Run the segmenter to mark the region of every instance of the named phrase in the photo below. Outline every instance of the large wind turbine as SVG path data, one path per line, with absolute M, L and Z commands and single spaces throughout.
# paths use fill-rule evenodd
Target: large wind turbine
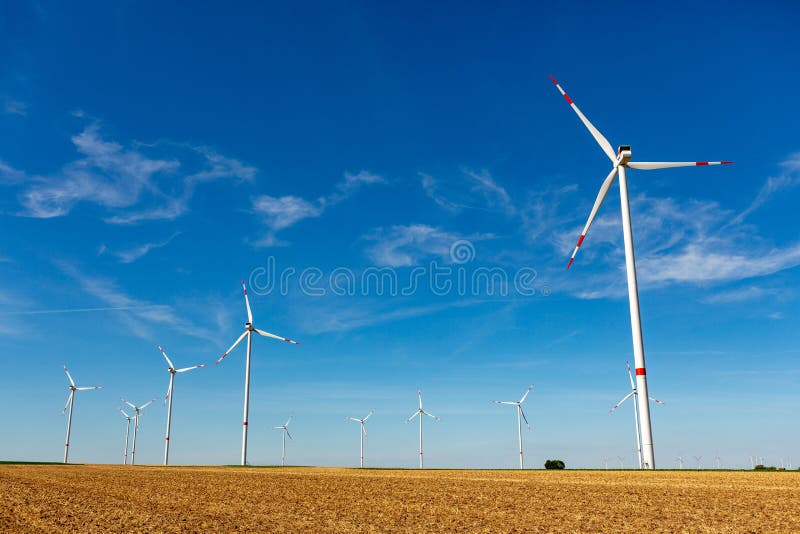
M 365 424 L 367 420 L 376 411 L 372 408 L 368 415 L 362 419 L 350 417 L 346 419 L 360 423 L 360 467 L 363 468 L 364 464 L 364 439 L 367 434 Z
M 129 438 L 130 424 L 133 417 L 128 414 L 120 408 L 117 408 L 126 419 L 125 445 L 123 460 L 123 464 L 127 465 L 128 448 L 129 442 Z
M 291 439 L 292 438 L 288 430 L 288 426 L 292 418 L 291 415 L 287 420 L 285 424 L 280 426 L 274 426 L 273 429 L 278 429 L 282 430 L 282 447 L 281 462 L 281 466 L 285 466 L 286 435 Z
M 522 408 L 522 404 L 534 386 L 532 384 L 527 390 L 519 401 L 491 401 L 497 404 L 509 405 L 517 407 L 518 428 L 519 458 L 520 469 L 524 469 L 523 454 L 521 424 L 522 419 L 524 419 L 528 429 L 531 428 L 529 423 Z
M 652 433 L 649 406 L 642 332 L 640 315 L 634 251 L 626 174 L 627 169 L 651 170 L 687 166 L 703 166 L 733 163 L 729 161 L 669 162 L 631 162 L 631 147 L 627 145 L 619 146 L 615 154 L 609 142 L 594 126 L 579 109 L 555 79 L 551 76 L 553 82 L 586 127 L 612 163 L 612 169 L 602 184 L 590 214 L 570 259 L 567 268 L 571 266 L 578 251 L 597 213 L 617 174 L 619 173 L 621 209 L 632 334 L 637 383 L 640 394 L 638 398 L 640 412 L 643 455 L 643 468 L 655 469 Z
M 141 406 L 137 406 L 129 402 L 123 398 L 120 398 L 121 401 L 129 406 L 134 409 L 134 429 L 132 442 L 131 455 L 131 465 L 135 465 L 136 440 L 139 424 L 139 418 L 143 410 L 157 399 L 154 398 Z
M 253 326 L 253 319 L 246 288 L 244 280 L 242 282 L 243 293 L 246 305 L 248 319 L 245 325 L 245 330 L 226 352 L 214 363 L 216 365 L 226 358 L 235 347 L 247 336 L 247 351 L 246 358 L 244 404 L 241 465 L 246 465 L 247 447 L 249 403 L 250 377 L 250 369 L 252 349 L 252 334 L 254 332 L 262 336 L 276 339 L 294 344 L 299 344 L 299 342 L 286 338 L 258 329 Z
M 404 422 L 407 424 L 416 417 L 419 416 L 419 468 L 423 468 L 423 444 L 422 421 L 422 414 L 430 417 L 436 421 L 440 421 L 440 418 L 431 414 L 423 409 L 421 394 L 421 390 L 418 388 L 419 408 Z
M 630 381 L 631 391 L 609 410 L 609 413 L 612 413 L 624 403 L 628 398 L 633 397 L 634 415 L 637 449 L 637 453 L 639 464 L 639 468 L 642 469 L 644 464 L 641 443 L 641 429 L 639 419 L 638 394 L 636 385 L 633 379 L 631 371 L 630 363 L 626 361 L 627 369 Z M 649 399 L 660 405 L 665 405 L 665 403 L 653 397 L 649 397 Z
M 168 407 L 166 427 L 165 447 L 164 460 L 164 465 L 168 465 L 168 461 L 170 438 L 173 391 L 174 381 L 176 373 L 181 373 L 195 369 L 204 367 L 207 364 L 201 364 L 186 368 L 176 369 L 161 346 L 157 344 L 157 347 L 164 357 L 168 365 L 168 371 L 170 374 L 169 386 L 165 398 L 165 403 L 168 403 Z
M 76 387 L 74 381 L 64 363 L 62 366 L 70 383 L 69 389 L 70 391 L 67 401 L 61 413 L 63 416 L 69 406 L 69 412 L 67 426 L 65 445 L 64 458 L 63 463 L 68 463 L 68 456 L 70 441 L 71 425 L 74 402 L 75 391 L 83 391 L 100 389 L 104 386 Z

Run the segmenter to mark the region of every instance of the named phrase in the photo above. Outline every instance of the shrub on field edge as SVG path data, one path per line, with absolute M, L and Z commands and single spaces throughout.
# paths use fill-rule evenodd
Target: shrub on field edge
M 561 470 L 565 469 L 565 464 L 563 461 L 559 460 L 546 460 L 545 464 L 544 465 L 545 469 L 561 469 Z
M 778 469 L 774 466 L 766 466 L 762 464 L 757 464 L 759 465 L 755 465 L 754 470 L 763 471 L 775 471 Z

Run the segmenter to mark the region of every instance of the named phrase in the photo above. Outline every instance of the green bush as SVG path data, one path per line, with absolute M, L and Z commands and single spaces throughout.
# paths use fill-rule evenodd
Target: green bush
M 544 465 L 545 469 L 558 469 L 562 470 L 565 469 L 565 464 L 563 461 L 559 460 L 546 460 L 545 464 Z
M 759 465 L 755 465 L 754 470 L 763 471 L 775 471 L 778 469 L 774 466 L 766 466 L 762 464 L 757 464 Z

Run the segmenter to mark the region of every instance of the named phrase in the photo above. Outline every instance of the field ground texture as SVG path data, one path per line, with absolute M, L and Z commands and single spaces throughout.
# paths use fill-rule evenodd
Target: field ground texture
M 0 532 L 136 532 L 147 531 L 174 532 L 280 532 L 445 531 L 482 532 L 800 532 L 800 472 L 630 471 L 568 471 L 364 470 L 336 468 L 292 468 L 176 467 L 85 465 L 0 465 Z

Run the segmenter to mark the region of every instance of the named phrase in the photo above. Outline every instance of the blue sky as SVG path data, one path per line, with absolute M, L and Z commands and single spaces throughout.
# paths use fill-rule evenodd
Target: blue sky
M 744 468 L 752 455 L 800 462 L 798 332 L 800 145 L 797 139 L 797 8 L 783 3 L 736 6 L 681 4 L 657 8 L 624 3 L 601 7 L 579 3 L 475 5 L 350 3 L 177 6 L 154 2 L 83 4 L 78 10 L 62 3 L 24 2 L 0 6 L 0 318 L 2 459 L 60 460 L 66 420 L 59 415 L 68 392 L 62 361 L 81 385 L 105 385 L 105 390 L 78 394 L 70 459 L 82 462 L 120 462 L 124 435 L 119 396 L 141 403 L 165 393 L 169 375 L 155 344 L 162 344 L 178 366 L 214 362 L 238 335 L 246 318 L 239 280 L 247 279 L 257 327 L 302 341 L 298 347 L 262 338 L 254 339 L 249 456 L 254 465 L 280 460 L 280 433 L 271 429 L 293 414 L 287 461 L 295 464 L 356 465 L 359 426 L 344 419 L 377 410 L 368 426 L 367 465 L 413 467 L 417 460 L 417 427 L 402 424 L 416 407 L 416 387 L 441 422 L 426 424 L 426 465 L 433 467 L 515 467 L 515 414 L 488 401 L 518 399 L 529 384 L 537 384 L 526 403 L 533 430 L 524 434 L 528 466 L 559 456 L 570 466 L 599 467 L 604 456 L 634 461 L 631 406 L 609 416 L 607 410 L 628 391 L 625 361 L 632 358 L 617 187 L 613 187 L 570 272 L 564 269 L 609 163 L 548 79 L 552 73 L 613 145 L 632 144 L 634 160 L 735 160 L 731 166 L 628 173 L 650 392 L 668 405 L 652 409 L 657 466 L 672 467 L 677 454 Z M 238 463 L 245 351 L 239 349 L 223 362 L 180 376 L 176 380 L 171 460 L 175 463 Z M 142 463 L 161 461 L 166 411 L 159 401 L 143 416 L 137 456 Z M 509 282 L 487 291 L 486 268 Z M 431 272 L 439 272 L 443 287 L 431 287 Z

